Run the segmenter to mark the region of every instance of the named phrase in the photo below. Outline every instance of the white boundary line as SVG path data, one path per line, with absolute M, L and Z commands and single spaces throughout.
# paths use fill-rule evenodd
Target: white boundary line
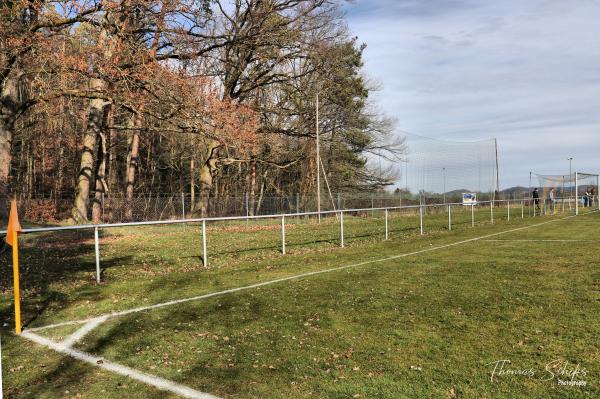
M 400 254 L 385 258 L 366 261 L 327 269 L 304 273 L 250 285 L 168 302 L 111 313 L 84 320 L 54 324 L 24 331 L 21 336 L 43 346 L 104 369 L 139 381 L 163 390 L 168 391 L 186 398 L 199 399 L 221 399 L 210 394 L 197 391 L 189 387 L 115 363 L 107 361 L 101 358 L 70 348 L 71 345 L 108 319 L 135 313 L 208 298 L 293 280 L 320 274 L 328 273 L 370 264 L 378 263 L 439 250 L 472 242 L 484 240 L 488 238 L 570 219 L 576 216 L 568 216 L 562 218 L 485 235 L 408 253 Z M 62 343 L 58 343 L 32 332 L 67 325 L 81 324 L 86 324 L 69 337 Z
M 25 331 L 20 335 L 30 340 L 58 352 L 111 372 L 122 375 L 155 387 L 162 390 L 170 392 L 185 398 L 194 399 L 221 399 L 213 395 L 195 390 L 191 388 L 160 377 L 138 371 L 134 369 L 115 363 L 106 360 L 68 347 L 62 343 L 58 343 L 29 331 Z
M 62 343 L 66 348 L 70 348 L 76 343 L 80 340 L 86 335 L 105 321 L 107 320 L 107 316 L 103 316 L 91 320 L 82 327 L 65 339 Z

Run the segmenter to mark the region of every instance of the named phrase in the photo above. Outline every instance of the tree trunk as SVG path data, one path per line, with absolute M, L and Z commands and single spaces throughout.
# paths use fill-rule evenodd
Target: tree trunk
M 97 157 L 95 173 L 96 180 L 95 181 L 95 194 L 92 209 L 92 219 L 93 223 L 100 223 L 102 218 L 102 205 L 104 198 L 103 198 L 107 191 L 107 184 L 105 179 L 106 165 L 106 157 L 107 153 L 106 146 L 106 135 L 103 130 L 97 137 Z
M 27 197 L 29 200 L 31 199 L 33 190 L 34 190 L 33 185 L 33 177 L 34 173 L 33 168 L 33 158 L 31 154 L 31 143 L 28 143 L 27 150 Z
M 300 186 L 301 202 L 302 200 L 301 207 L 304 208 L 310 203 L 309 193 L 312 191 L 312 184 L 314 180 L 314 173 L 313 175 L 314 168 L 313 164 L 314 162 L 313 158 L 309 157 L 308 159 L 307 166 L 305 172 L 301 178 Z
M 264 197 L 264 192 L 266 185 L 266 181 L 268 172 L 268 168 L 263 172 L 261 180 L 261 186 L 259 194 L 258 201 L 256 208 L 256 214 L 259 216 Z M 269 211 L 269 213 L 274 213 L 270 211 Z
M 194 213 L 195 205 L 195 167 L 193 155 L 190 159 L 190 197 L 191 195 L 190 208 L 191 206 L 190 212 Z
M 140 130 L 143 122 L 141 113 L 139 111 L 138 114 L 131 117 L 134 118 L 134 128 L 130 137 L 130 143 L 128 155 L 127 157 L 128 161 L 126 179 L 126 199 L 127 203 L 126 214 L 126 219 L 132 219 L 133 215 L 133 205 L 134 187 L 136 174 L 139 163 L 139 152 Z
M 105 123 L 104 119 L 106 114 L 105 109 L 108 104 L 102 99 L 95 98 L 90 101 L 88 120 L 83 139 L 83 149 L 81 154 L 74 205 L 72 211 L 72 217 L 76 223 L 84 223 L 88 221 L 88 212 L 90 189 L 93 176 L 94 162 L 94 156 L 97 138 L 101 133 Z M 102 91 L 105 85 L 104 81 L 96 78 L 92 78 L 90 83 L 91 89 L 95 91 Z
M 220 142 L 212 141 L 208 144 L 207 153 L 207 159 L 201 167 L 199 176 L 200 190 L 200 202 L 197 208 L 200 208 L 201 217 L 206 217 L 208 214 L 210 192 L 212 188 L 214 175 L 217 170 L 218 156 L 218 152 L 221 146 Z
M 111 198 L 117 191 L 118 184 L 117 159 L 117 154 L 118 134 L 117 129 L 109 129 L 109 139 L 107 148 L 108 156 L 108 190 L 111 194 Z M 111 122 L 109 119 L 109 125 Z
M 255 216 L 256 192 L 256 161 L 254 158 L 250 163 L 250 172 L 249 195 L 249 202 L 248 206 L 249 210 L 249 216 Z
M 14 135 L 15 111 L 17 106 L 18 96 L 18 78 L 8 77 L 2 82 L 0 104 L 0 217 L 7 213 L 8 205 L 8 197 L 12 191 L 9 184 L 9 179 L 12 157 L 11 148 Z
M 58 133 L 58 139 L 57 143 L 58 149 L 58 159 L 56 168 L 55 195 L 55 210 L 58 215 L 60 210 L 60 205 L 59 205 L 62 200 L 62 191 L 64 175 L 64 152 L 65 146 L 63 142 L 63 136 L 64 124 L 62 124 L 61 128 Z
M 107 109 L 109 103 L 100 98 L 92 98 L 90 103 L 87 123 L 83 138 L 83 149 L 81 154 L 74 205 L 72 209 L 72 217 L 76 223 L 84 223 L 88 221 L 88 216 L 90 189 L 93 177 L 94 157 L 96 142 L 106 125 Z M 100 33 L 98 42 L 104 50 L 104 56 L 110 58 L 112 51 L 112 47 L 108 42 L 108 32 L 103 29 Z M 90 78 L 90 88 L 92 92 L 101 93 L 106 89 L 106 83 L 104 80 L 97 78 Z

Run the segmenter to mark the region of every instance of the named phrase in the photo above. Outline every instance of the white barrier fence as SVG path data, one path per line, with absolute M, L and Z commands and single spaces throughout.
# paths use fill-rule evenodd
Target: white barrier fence
M 340 247 L 344 248 L 344 214 L 367 212 L 384 211 L 385 240 L 389 239 L 388 219 L 390 211 L 411 209 L 418 210 L 419 218 L 419 231 L 422 236 L 425 232 L 424 217 L 428 208 L 445 208 L 448 214 L 447 229 L 452 231 L 452 206 L 471 207 L 471 226 L 475 227 L 475 207 L 482 207 L 489 203 L 490 213 L 490 222 L 494 224 L 494 208 L 506 203 L 507 213 L 506 218 L 510 222 L 511 214 L 511 205 L 520 209 L 521 219 L 525 219 L 525 208 L 527 204 L 528 215 L 539 216 L 557 213 L 557 208 L 561 213 L 565 213 L 565 206 L 569 206 L 569 211 L 574 210 L 578 215 L 580 206 L 577 198 L 557 198 L 551 203 L 543 199 L 526 198 L 518 200 L 502 200 L 482 201 L 472 204 L 454 203 L 414 205 L 391 207 L 351 209 L 344 209 L 316 212 L 291 213 L 268 215 L 223 217 L 133 222 L 106 224 L 96 224 L 35 228 L 27 228 L 22 230 L 22 234 L 79 230 L 94 230 L 94 240 L 96 275 L 97 284 L 101 282 L 101 265 L 99 231 L 105 229 L 124 227 L 179 224 L 202 224 L 202 260 L 204 268 L 208 266 L 207 238 L 206 223 L 229 221 L 244 221 L 264 219 L 281 219 L 281 253 L 286 255 L 286 218 L 335 215 L 339 222 L 339 239 Z M 600 211 L 600 201 L 594 198 L 598 208 Z M 3 230 L 0 235 L 7 233 Z

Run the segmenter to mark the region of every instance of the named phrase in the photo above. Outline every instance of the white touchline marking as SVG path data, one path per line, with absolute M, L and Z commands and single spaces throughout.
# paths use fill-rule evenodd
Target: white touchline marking
M 82 320 L 77 320 L 58 323 L 49 325 L 31 328 L 27 328 L 27 331 L 35 332 L 38 331 L 54 328 L 80 324 L 85 324 L 97 318 L 98 317 L 93 317 L 95 318 L 91 318 Z
M 65 339 L 62 343 L 66 348 L 70 348 L 74 344 L 81 340 L 84 336 L 101 324 L 109 318 L 105 316 L 103 316 L 96 318 L 92 319 L 88 322 L 82 327 Z
M 70 348 L 61 343 L 58 343 L 29 331 L 25 331 L 20 335 L 38 344 L 45 346 L 58 352 L 114 373 L 122 375 L 152 386 L 162 390 L 170 392 L 185 398 L 196 399 L 220 399 L 219 397 L 206 393 L 195 390 L 191 388 L 160 377 L 144 373 L 122 365 L 108 361 L 100 357 L 97 357 L 81 351 Z
M 407 253 L 396 255 L 389 257 L 365 261 L 353 264 L 309 272 L 245 286 L 233 288 L 225 290 L 156 304 L 122 311 L 114 312 L 92 318 L 85 319 L 53 324 L 27 330 L 31 331 L 37 331 L 69 325 L 84 324 L 100 317 L 106 317 L 106 320 L 134 313 L 161 308 L 178 304 L 200 300 L 208 298 L 251 289 L 302 278 L 361 266 L 369 264 L 373 264 L 434 251 L 485 239 L 501 235 L 565 220 L 576 217 L 574 214 L 563 218 L 549 220 L 544 222 L 512 229 L 451 243 Z

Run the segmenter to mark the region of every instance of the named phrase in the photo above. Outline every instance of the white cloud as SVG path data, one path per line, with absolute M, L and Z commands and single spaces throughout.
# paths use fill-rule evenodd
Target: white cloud
M 544 173 L 564 173 L 568 168 L 567 156 L 574 156 L 577 169 L 595 172 L 600 170 L 600 50 L 599 35 L 600 3 L 589 0 L 471 1 L 412 0 L 360 0 L 346 7 L 350 28 L 368 46 L 365 55 L 367 74 L 382 83 L 383 89 L 373 97 L 384 111 L 398 120 L 400 129 L 432 137 L 454 140 L 471 140 L 498 137 L 501 154 L 501 186 L 526 184 L 530 169 Z

